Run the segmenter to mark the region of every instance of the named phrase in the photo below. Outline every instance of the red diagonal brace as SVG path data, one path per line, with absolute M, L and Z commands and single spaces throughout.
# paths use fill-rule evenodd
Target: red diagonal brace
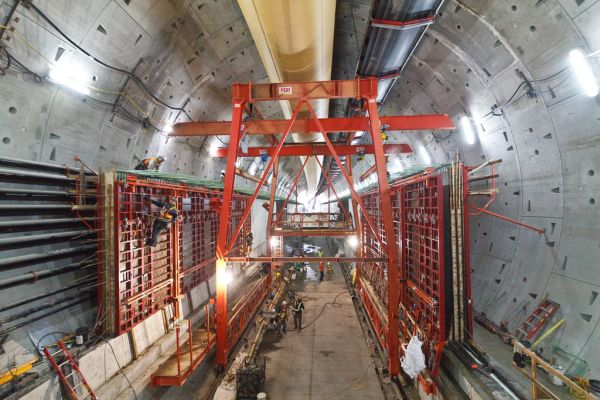
M 280 157 L 289 156 L 332 155 L 324 143 L 312 143 L 310 144 L 286 144 L 282 149 L 279 155 Z M 374 154 L 374 149 L 373 145 L 356 145 L 336 144 L 336 150 L 338 154 L 347 156 L 360 154 L 361 150 L 363 154 Z M 270 157 L 277 147 L 267 146 L 260 147 L 249 147 L 246 152 L 240 151 L 237 157 L 257 157 L 266 152 Z M 384 145 L 384 153 L 389 154 L 412 153 L 413 149 L 409 144 L 398 143 Z M 227 157 L 227 148 L 218 148 L 213 157 L 219 158 L 223 158 Z
M 326 180 L 328 185 L 333 191 L 337 201 L 338 205 L 343 212 L 345 216 L 347 221 L 352 221 L 352 220 L 349 215 L 345 208 L 341 202 L 332 182 L 321 163 L 318 159 L 318 157 L 315 157 L 324 177 L 325 177 Z
M 311 105 L 307 102 L 306 104 L 309 111 L 324 139 L 334 159 L 335 160 L 348 184 L 352 196 L 358 204 L 369 226 L 379 243 L 384 244 L 373 222 L 368 214 L 364 205 L 354 188 L 354 182 L 351 181 L 346 170 L 339 157 L 334 147 L 328 137 L 316 115 Z
M 265 169 L 257 186 L 245 209 L 238 226 L 235 230 L 226 249 L 226 254 L 230 251 L 243 227 L 245 221 L 251 211 L 252 206 L 258 195 L 262 186 L 266 179 L 269 172 L 272 167 L 274 160 L 278 157 L 287 136 L 291 130 L 294 122 L 298 115 L 303 104 L 309 105 L 309 103 L 304 100 L 300 100 L 294 110 L 292 117 L 289 121 L 288 126 L 281 137 L 278 145 L 273 155 Z
M 292 185 L 281 208 L 278 212 L 274 220 L 274 221 L 278 221 L 281 215 L 285 209 L 292 193 L 296 187 L 300 177 L 306 165 L 308 160 L 311 157 L 306 157 L 305 160 L 296 176 Z

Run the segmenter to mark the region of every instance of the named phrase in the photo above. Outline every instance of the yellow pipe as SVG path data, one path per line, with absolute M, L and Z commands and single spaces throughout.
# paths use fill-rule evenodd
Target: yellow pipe
M 331 76 L 336 0 L 237 0 L 248 25 L 266 71 L 271 82 L 331 80 Z M 310 198 L 316 189 L 320 175 L 320 168 L 315 160 L 309 160 L 305 168 L 305 174 L 307 181 Z M 321 100 L 312 103 L 318 116 L 323 118 L 328 116 L 329 100 Z M 298 142 L 303 141 L 309 142 L 322 139 L 320 134 L 312 135 L 293 135 L 294 141 Z M 292 106 L 286 101 L 280 103 L 285 117 L 289 119 L 292 113 Z
M 36 358 L 32 360 L 17 367 L 13 368 L 6 372 L 0 375 L 0 385 L 6 383 L 32 369 L 33 365 L 40 359 Z
M 540 343 L 549 335 L 561 326 L 565 321 L 565 319 L 562 319 L 552 327 L 546 331 L 543 335 L 534 342 L 531 347 L 532 349 L 536 347 Z

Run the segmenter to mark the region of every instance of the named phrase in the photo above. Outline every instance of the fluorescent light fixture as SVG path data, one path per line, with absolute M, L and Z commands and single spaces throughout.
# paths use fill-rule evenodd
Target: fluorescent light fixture
M 72 65 L 61 64 L 58 65 L 50 71 L 49 76 L 55 83 L 65 86 L 82 94 L 89 95 L 90 91 L 85 83 L 86 79 L 86 75 L 82 69 Z
M 463 116 L 461 119 L 461 123 L 464 136 L 467 143 L 467 144 L 472 145 L 475 143 L 475 133 L 473 129 L 472 122 L 467 116 Z
M 592 98 L 599 93 L 599 88 L 590 63 L 589 62 L 585 53 L 580 49 L 574 49 L 569 54 L 569 59 L 578 81 L 585 94 Z
M 359 242 L 357 237 L 353 235 L 348 237 L 348 241 L 347 242 L 350 247 L 355 248 L 358 246 Z
M 360 138 L 364 135 L 364 131 L 357 131 L 355 132 L 355 136 L 356 138 Z
M 172 133 L 173 131 L 173 125 L 169 125 L 167 126 L 162 130 L 166 133 Z
M 427 165 L 431 164 L 431 157 L 427 149 L 424 145 L 421 145 L 419 148 L 419 152 L 422 158 L 424 163 Z
M 278 246 L 276 245 L 280 242 L 279 241 L 278 237 L 274 236 L 272 237 L 271 237 L 270 241 L 270 245 L 273 247 Z

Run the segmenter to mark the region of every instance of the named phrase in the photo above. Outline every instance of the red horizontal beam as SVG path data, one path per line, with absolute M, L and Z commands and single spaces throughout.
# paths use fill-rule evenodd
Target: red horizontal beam
M 271 236 L 296 237 L 319 236 L 323 237 L 346 236 L 350 236 L 357 235 L 356 230 L 344 230 L 328 229 L 307 229 L 285 230 L 275 230 L 271 231 Z
M 290 262 L 324 262 L 328 261 L 333 262 L 387 262 L 389 258 L 382 257 L 376 258 L 378 257 L 225 257 L 224 261 L 231 262 L 281 262 L 285 263 Z
M 454 125 L 447 114 L 434 114 L 430 115 L 398 116 L 384 116 L 380 118 L 381 125 L 388 125 L 387 131 L 410 130 L 428 130 L 455 129 Z M 228 135 L 230 131 L 231 121 L 210 121 L 206 122 L 188 122 L 175 124 L 169 136 L 197 136 Z M 325 118 L 319 120 L 326 132 L 346 132 L 365 131 L 369 129 L 368 117 L 358 117 L 345 118 Z M 289 124 L 289 120 L 253 120 L 244 123 L 245 133 L 252 135 L 272 135 L 282 133 Z M 316 125 L 315 120 L 308 119 L 296 119 L 292 125 L 291 132 L 299 134 L 311 134 L 320 132 Z
M 398 21 L 382 19 L 372 19 L 371 23 L 372 27 L 389 29 L 396 30 L 403 30 L 418 27 L 430 25 L 434 22 L 434 17 L 429 17 L 425 18 L 422 18 L 405 21 Z
M 360 78 L 353 80 L 318 81 L 298 82 L 268 83 L 235 83 L 232 88 L 233 100 L 242 100 L 249 102 L 279 100 L 286 100 L 352 98 L 377 98 L 377 79 L 371 78 Z
M 325 144 L 285 144 L 281 150 L 278 156 L 301 156 L 324 155 L 330 155 L 332 154 Z M 374 154 L 374 149 L 373 145 L 336 145 L 335 149 L 338 155 L 351 155 L 358 154 L 362 149 L 365 154 Z M 271 157 L 277 147 L 249 147 L 245 153 L 241 147 L 238 152 L 238 157 L 259 157 L 262 152 L 266 152 Z M 412 153 L 413 149 L 409 144 L 386 144 L 383 151 L 387 154 Z M 227 158 L 227 148 L 219 148 L 213 155 L 217 158 Z

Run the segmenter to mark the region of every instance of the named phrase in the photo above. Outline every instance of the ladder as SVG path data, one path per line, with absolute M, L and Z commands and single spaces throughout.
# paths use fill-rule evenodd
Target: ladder
M 516 331 L 516 338 L 520 340 L 526 339 L 525 340 L 531 341 L 543 326 L 546 322 L 547 323 L 558 310 L 561 306 L 559 304 L 545 298 L 527 318 Z
M 71 400 L 76 400 L 91 399 L 98 400 L 89 384 L 81 372 L 77 364 L 63 343 L 60 339 L 57 343 L 58 351 L 51 353 L 48 347 L 43 348 L 45 356 L 52 367 L 55 371 L 68 395 Z M 63 367 L 70 371 L 65 374 Z
M 283 236 L 272 236 L 271 240 L 275 243 L 272 247 L 271 256 L 274 257 L 284 257 L 284 253 Z

